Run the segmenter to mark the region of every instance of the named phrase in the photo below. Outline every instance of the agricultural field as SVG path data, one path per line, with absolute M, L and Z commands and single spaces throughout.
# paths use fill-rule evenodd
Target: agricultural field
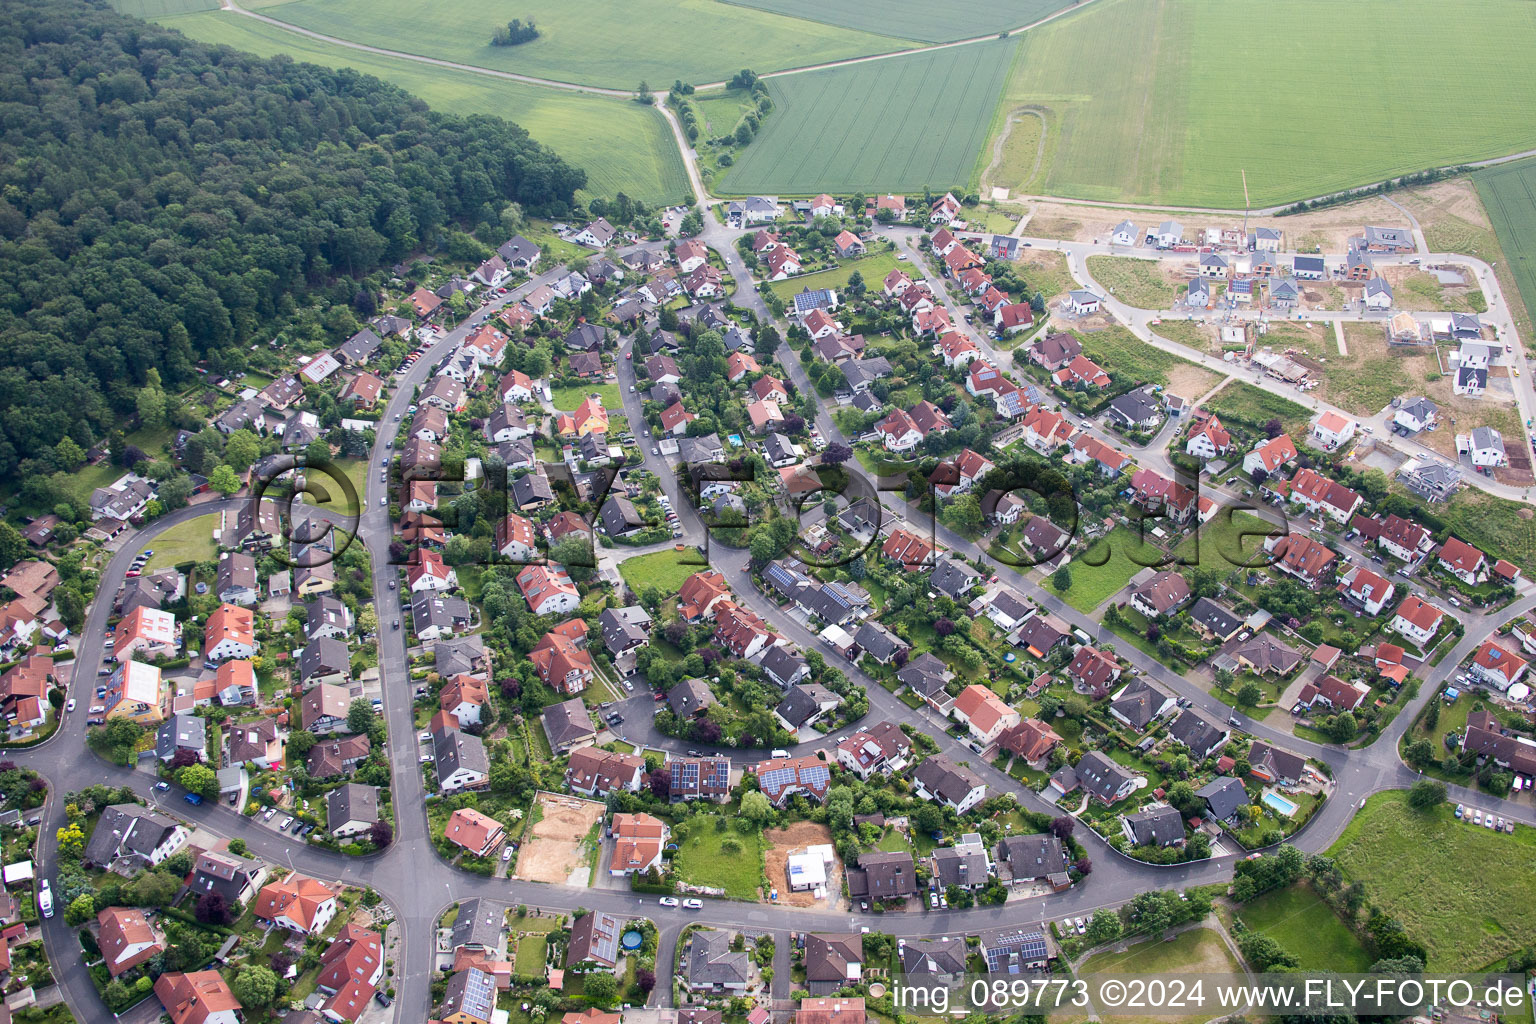
M 1506 259 L 1499 260 L 1499 274 L 1512 273 L 1526 311 L 1536 307 L 1536 159 L 1528 159 L 1476 172 L 1473 178 Z M 1484 258 L 1494 258 L 1490 252 Z
M 112 6 L 121 13 L 149 20 L 154 20 L 168 16 L 203 11 L 216 10 L 220 5 L 219 0 L 114 0 Z
M 1069 5 L 1073 0 L 944 0 L 933 4 L 919 0 L 890 0 L 876 5 L 857 0 L 735 0 L 747 7 L 861 31 L 891 33 L 930 43 L 947 42 L 997 33 L 1031 24 Z
M 1220 377 L 1214 372 L 1143 341 L 1117 323 L 1101 330 L 1074 332 L 1082 344 L 1084 353 L 1109 372 L 1128 376 L 1142 382 L 1163 385 L 1174 393 L 1193 400 L 1206 393 L 1220 382 Z
M 292 0 L 256 5 L 264 15 L 325 35 L 384 48 L 574 84 L 633 90 L 642 80 L 663 92 L 676 78 L 701 84 L 727 80 L 742 67 L 764 72 L 910 48 L 916 43 L 893 36 L 853 30 L 710 0 L 631 0 L 620 15 L 602 0 L 531 0 L 519 3 L 483 3 L 476 0 L 445 0 L 426 11 L 408 0 Z M 490 46 L 492 31 L 514 17 L 535 21 L 541 38 L 515 47 Z
M 1536 82 L 1524 73 L 1522 56 L 1536 44 L 1536 24 L 1522 0 L 1476 0 L 1451 7 L 1429 0 L 1370 0 L 1344 5 L 1317 0 L 1254 8 L 1180 0 L 1100 0 L 1023 35 L 1020 55 L 1004 93 L 1003 109 L 1043 108 L 1055 141 L 1041 191 L 1077 198 L 1237 208 L 1243 206 L 1243 170 L 1254 206 L 1288 202 L 1412 171 L 1520 151 L 1536 144 L 1536 131 L 1526 114 L 1536 96 Z M 1208 103 L 1206 99 L 1263 66 L 1268 85 L 1240 104 Z M 1469 80 L 1459 69 L 1473 65 L 1485 72 Z M 1021 184 L 998 179 L 995 185 L 1018 188 Z
M 1173 285 L 1163 271 L 1161 261 L 1135 258 L 1108 256 L 1090 256 L 1087 261 L 1087 269 L 1090 276 L 1118 299 L 1132 306 L 1145 309 L 1170 309 L 1183 290 Z
M 1492 832 L 1455 820 L 1449 803 L 1425 812 L 1409 808 L 1403 790 L 1373 795 L 1329 850 L 1349 881 L 1363 882 L 1369 902 L 1401 921 L 1408 935 L 1424 943 L 1430 952 L 1429 971 L 1477 970 L 1520 947 L 1528 945 L 1536 931 L 1536 904 L 1527 896 L 1536 884 L 1536 831 L 1519 825 L 1513 835 Z M 1497 866 L 1491 870 L 1467 870 L 1468 864 Z
M 1299 958 L 1302 970 L 1325 970 L 1343 973 L 1365 973 L 1373 961 L 1356 937 L 1328 905 L 1307 885 L 1298 883 L 1286 889 L 1272 891 L 1235 908 L 1235 914 L 1250 930 L 1270 937 Z
M 860 273 L 866 286 L 873 290 L 878 290 L 885 276 L 892 270 L 901 266 L 894 252 L 885 252 L 846 262 L 834 268 L 807 275 L 791 277 L 783 281 L 769 283 L 769 289 L 782 300 L 787 302 L 802 290 L 827 288 L 840 291 L 846 286 L 851 275 L 856 271 Z
M 1013 41 L 996 41 L 768 79 L 769 91 L 775 106 L 756 139 L 742 152 L 717 187 L 725 194 L 801 194 L 885 191 L 914 192 L 961 187 L 973 181 L 993 110 L 1015 48 Z
M 611 196 L 621 191 L 633 198 L 656 205 L 687 199 L 690 191 L 680 153 L 661 113 L 620 99 L 528 85 L 504 79 L 373 54 L 305 37 L 250 18 L 219 10 L 159 19 L 162 24 L 205 42 L 220 43 L 263 56 L 286 54 L 296 59 L 336 68 L 352 68 L 398 85 L 441 112 L 461 115 L 482 114 L 510 118 L 569 162 L 586 170 L 589 179 L 585 194 Z

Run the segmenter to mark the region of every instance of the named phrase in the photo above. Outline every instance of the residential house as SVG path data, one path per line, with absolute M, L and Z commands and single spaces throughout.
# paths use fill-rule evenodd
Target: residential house
M 967 727 L 972 738 L 985 749 L 1006 730 L 1018 725 L 1021 720 L 1019 712 L 1009 706 L 988 687 L 974 684 L 964 688 L 956 698 L 952 711 L 954 718 Z
M 270 883 L 261 889 L 251 909 L 256 919 L 270 925 L 305 934 L 321 933 L 335 915 L 339 905 L 336 895 L 330 888 L 317 880 L 295 873 L 281 881 Z
M 1356 422 L 1330 410 L 1321 414 L 1313 425 L 1312 439 L 1326 451 L 1330 451 L 1342 445 L 1354 437 L 1357 427 Z
M 825 995 L 860 983 L 864 958 L 861 934 L 811 933 L 805 936 L 804 963 L 806 987 L 812 994 Z
M 1156 573 L 1143 583 L 1133 586 L 1130 592 L 1130 604 L 1149 619 L 1159 619 L 1171 614 L 1191 598 L 1192 593 L 1186 580 L 1180 574 L 1170 571 Z
M 558 751 L 563 752 L 596 744 L 596 729 L 582 700 L 577 698 L 561 703 L 547 706 L 542 716 L 542 723 L 551 746 Z
M 1122 816 L 1122 831 L 1130 845 L 1164 847 L 1180 845 L 1185 841 L 1183 818 L 1178 809 L 1165 804 Z
M 935 801 L 948 807 L 957 814 L 963 814 L 985 800 L 987 784 L 970 769 L 956 763 L 943 754 L 930 756 L 915 768 L 911 776 L 915 794 L 921 799 Z
M 1137 777 L 1098 750 L 1090 750 L 1084 754 L 1075 768 L 1077 781 L 1095 798 L 1105 805 L 1111 805 L 1128 796 L 1136 787 Z

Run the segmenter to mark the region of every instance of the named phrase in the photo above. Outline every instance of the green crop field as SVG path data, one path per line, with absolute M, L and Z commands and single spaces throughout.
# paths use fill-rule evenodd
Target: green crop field
M 1505 255 L 1505 265 L 1513 275 L 1527 310 L 1536 310 L 1536 158 L 1488 168 L 1472 176 Z
M 894 34 L 927 42 L 946 42 L 986 35 L 1031 24 L 1069 5 L 1073 0 L 940 0 L 936 3 L 922 0 L 886 0 L 876 5 L 863 0 L 734 0 L 745 6 L 857 30 Z
M 512 120 L 568 161 L 587 170 L 589 194 L 610 196 L 620 192 L 654 205 L 688 198 L 689 188 L 681 156 L 661 113 L 623 100 L 537 86 L 373 54 L 305 37 L 245 16 L 216 11 L 159 19 L 161 23 L 199 40 L 223 44 L 265 56 L 280 54 L 331 67 L 350 67 L 396 84 L 443 113 L 496 115 Z
M 632 90 L 643 80 L 663 91 L 677 78 L 700 84 L 726 80 L 744 67 L 762 72 L 909 48 L 916 43 L 884 34 L 866 33 L 707 0 L 628 0 L 621 9 L 600 0 L 443 0 L 428 7 L 405 0 L 294 0 L 261 8 L 262 14 L 320 33 L 373 46 L 565 82 Z M 541 38 L 518 46 L 496 48 L 489 43 L 493 30 L 514 17 L 535 21 Z
M 1475 971 L 1536 939 L 1536 902 L 1528 897 L 1536 883 L 1536 831 L 1519 825 L 1513 835 L 1492 832 L 1455 819 L 1449 804 L 1422 813 L 1409 807 L 1403 790 L 1373 795 L 1329 850 L 1348 880 L 1364 882 L 1368 902 L 1401 921 L 1408 935 L 1424 943 L 1430 952 L 1430 971 Z
M 1012 41 L 994 41 L 769 79 L 769 90 L 776 106 L 756 140 L 743 150 L 719 187 L 728 194 L 894 191 L 942 190 L 966 185 L 976 176 L 978 158 L 1015 45 Z
M 1243 205 L 1242 170 L 1255 206 L 1291 201 L 1420 169 L 1516 152 L 1536 146 L 1536 123 L 1528 116 L 1536 91 L 1525 57 L 1536 44 L 1536 9 L 1526 0 L 1470 0 L 1450 6 L 1433 0 L 1300 0 L 1280 5 L 1237 5 L 1204 0 L 1096 0 L 1079 11 L 1026 33 L 1002 107 L 1044 107 L 1052 139 L 1044 190 L 1076 198 L 1235 207 Z M 1256 78 L 1264 84 L 1224 103 L 1235 83 Z

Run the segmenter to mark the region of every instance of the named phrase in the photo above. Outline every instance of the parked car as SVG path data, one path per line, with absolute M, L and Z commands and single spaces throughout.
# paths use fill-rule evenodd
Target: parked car
M 675 908 L 679 906 L 679 901 L 677 898 L 669 896 L 664 896 L 659 899 L 659 904 L 662 906 Z
M 684 909 L 699 910 L 703 909 L 703 904 L 701 900 L 696 898 L 683 899 L 682 905 Z

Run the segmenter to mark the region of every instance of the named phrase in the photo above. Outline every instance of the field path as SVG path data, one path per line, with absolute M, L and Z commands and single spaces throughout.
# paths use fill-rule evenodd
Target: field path
M 1031 107 L 1025 107 L 1011 112 L 1006 119 L 1004 127 L 993 144 L 991 160 L 981 175 L 978 190 L 985 195 L 990 187 L 990 177 L 1001 163 L 1003 156 L 1003 149 L 1013 129 L 1019 121 L 1026 117 L 1035 117 L 1040 121 L 1041 130 L 1034 162 L 1029 175 L 1024 181 L 1032 181 L 1039 171 L 1044 153 L 1048 123 L 1042 110 Z
M 1348 352 L 1343 329 L 1343 322 L 1340 320 L 1333 320 L 1333 329 L 1339 355 L 1347 358 Z

